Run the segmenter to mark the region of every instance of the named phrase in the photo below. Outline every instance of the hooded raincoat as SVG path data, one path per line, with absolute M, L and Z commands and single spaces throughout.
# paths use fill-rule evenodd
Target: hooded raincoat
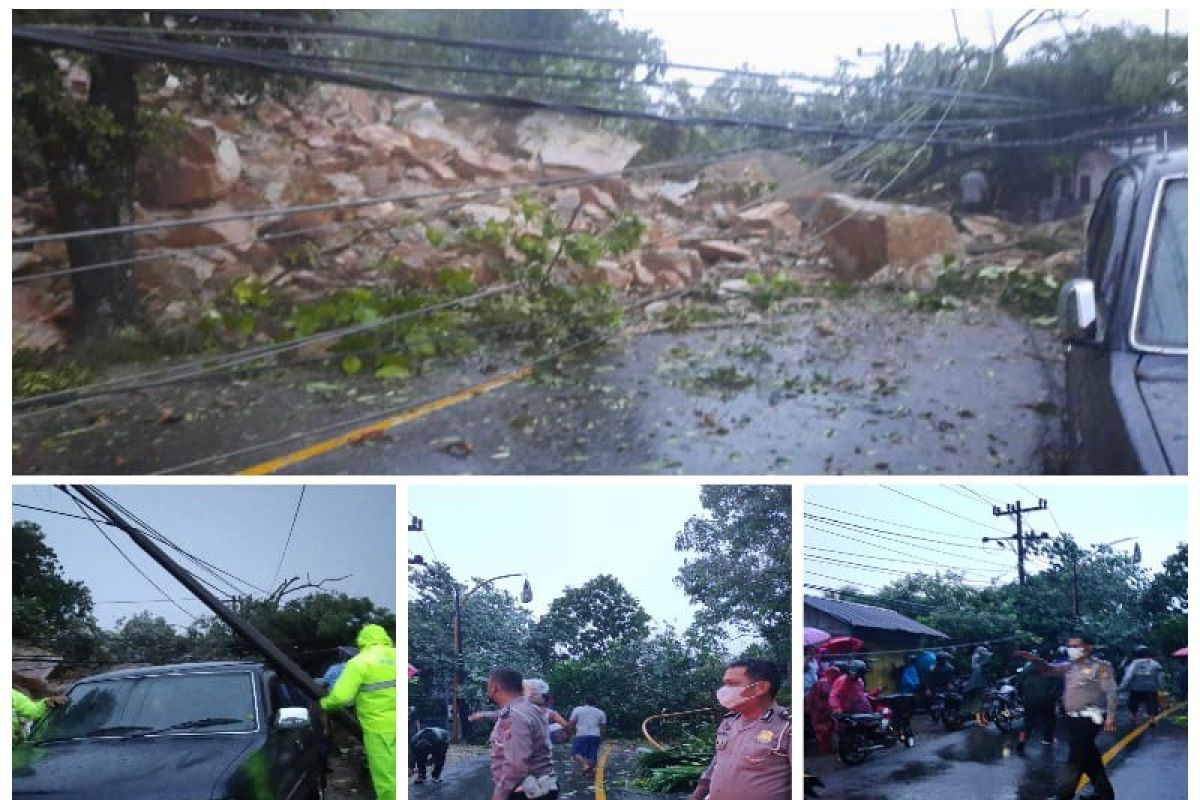
M 321 699 L 320 704 L 323 710 L 342 708 L 353 702 L 363 731 L 364 746 L 377 800 L 395 800 L 397 788 L 396 767 L 396 651 L 390 637 L 379 625 L 367 624 L 357 636 L 358 655 L 350 659 L 328 695 Z
M 12 688 L 12 742 L 15 747 L 21 737 L 21 725 L 23 720 L 37 721 L 45 717 L 49 710 L 49 706 L 46 700 L 35 701 L 31 699 L 18 689 Z

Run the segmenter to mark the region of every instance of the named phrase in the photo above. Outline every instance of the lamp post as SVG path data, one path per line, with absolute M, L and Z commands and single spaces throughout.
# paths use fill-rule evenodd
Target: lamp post
M 461 668 L 462 634 L 461 607 L 478 590 L 499 580 L 514 577 L 525 577 L 520 602 L 527 603 L 532 602 L 532 591 L 528 578 L 522 573 L 512 573 L 498 576 L 477 582 L 475 586 L 464 594 L 460 592 L 458 583 L 454 582 L 453 649 L 454 654 L 452 672 L 451 697 L 451 728 L 452 740 L 456 742 L 461 741 L 462 733 L 458 704 L 459 684 L 459 673 Z

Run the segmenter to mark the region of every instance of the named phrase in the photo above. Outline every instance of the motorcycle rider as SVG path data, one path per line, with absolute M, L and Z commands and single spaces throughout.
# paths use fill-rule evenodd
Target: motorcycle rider
M 964 710 L 974 714 L 977 724 L 981 727 L 986 727 L 988 723 L 983 712 L 983 696 L 987 682 L 984 670 L 987 665 L 991 661 L 992 653 L 983 643 L 976 647 L 971 659 L 971 673 L 964 687 L 964 699 L 963 706 Z
M 916 654 L 910 653 L 905 656 L 905 665 L 901 671 L 900 676 L 900 693 L 911 695 L 916 693 L 920 688 L 920 678 L 917 666 L 917 658 Z
M 929 674 L 929 684 L 932 692 L 943 692 L 948 689 L 955 676 L 952 655 L 946 651 L 941 651 L 936 654 L 936 662 Z
M 818 755 L 828 755 L 833 753 L 832 739 L 836 727 L 830 700 L 831 692 L 834 682 L 842 673 L 835 667 L 831 665 L 823 669 L 819 678 L 805 695 L 804 708 L 816 741 Z
M 865 691 L 865 677 L 867 670 L 867 665 L 862 660 L 851 660 L 847 666 L 846 672 L 834 681 L 830 691 L 829 702 L 835 714 L 871 713 L 873 709 Z

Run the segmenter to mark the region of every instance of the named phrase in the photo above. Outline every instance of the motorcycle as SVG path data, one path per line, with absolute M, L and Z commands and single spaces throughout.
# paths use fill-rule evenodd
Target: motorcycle
M 1017 688 L 1013 685 L 1011 676 L 1005 678 L 996 686 L 985 690 L 983 698 L 983 715 L 988 722 L 993 723 L 1002 731 L 1007 732 L 1011 731 L 1023 724 L 1024 714 L 1024 708 L 1017 694 Z
M 966 716 L 961 708 L 963 699 L 961 681 L 955 681 L 943 690 L 932 690 L 929 702 L 928 709 L 931 721 L 935 724 L 941 723 L 947 731 L 951 732 L 960 730 L 966 722 Z
M 845 765 L 852 766 L 863 763 L 871 752 L 891 748 L 900 743 L 909 748 L 915 746 L 915 736 L 912 731 L 910 711 L 912 698 L 908 695 L 870 696 L 872 704 L 877 710 L 870 713 L 840 714 L 834 715 L 838 723 L 838 757 Z

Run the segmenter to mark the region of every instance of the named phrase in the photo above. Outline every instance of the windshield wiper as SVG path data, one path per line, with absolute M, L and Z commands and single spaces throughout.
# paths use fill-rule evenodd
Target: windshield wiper
M 152 730 L 152 726 L 138 725 L 121 725 L 119 726 L 108 726 L 94 729 L 85 733 L 73 736 L 56 736 L 41 738 L 37 737 L 31 738 L 29 742 L 37 744 L 52 742 L 70 741 L 98 736 L 121 735 L 133 734 Z
M 225 717 L 211 717 L 207 718 L 185 721 L 161 728 L 153 731 L 153 733 L 161 733 L 176 730 L 180 730 L 211 726 L 245 722 L 241 719 Z

